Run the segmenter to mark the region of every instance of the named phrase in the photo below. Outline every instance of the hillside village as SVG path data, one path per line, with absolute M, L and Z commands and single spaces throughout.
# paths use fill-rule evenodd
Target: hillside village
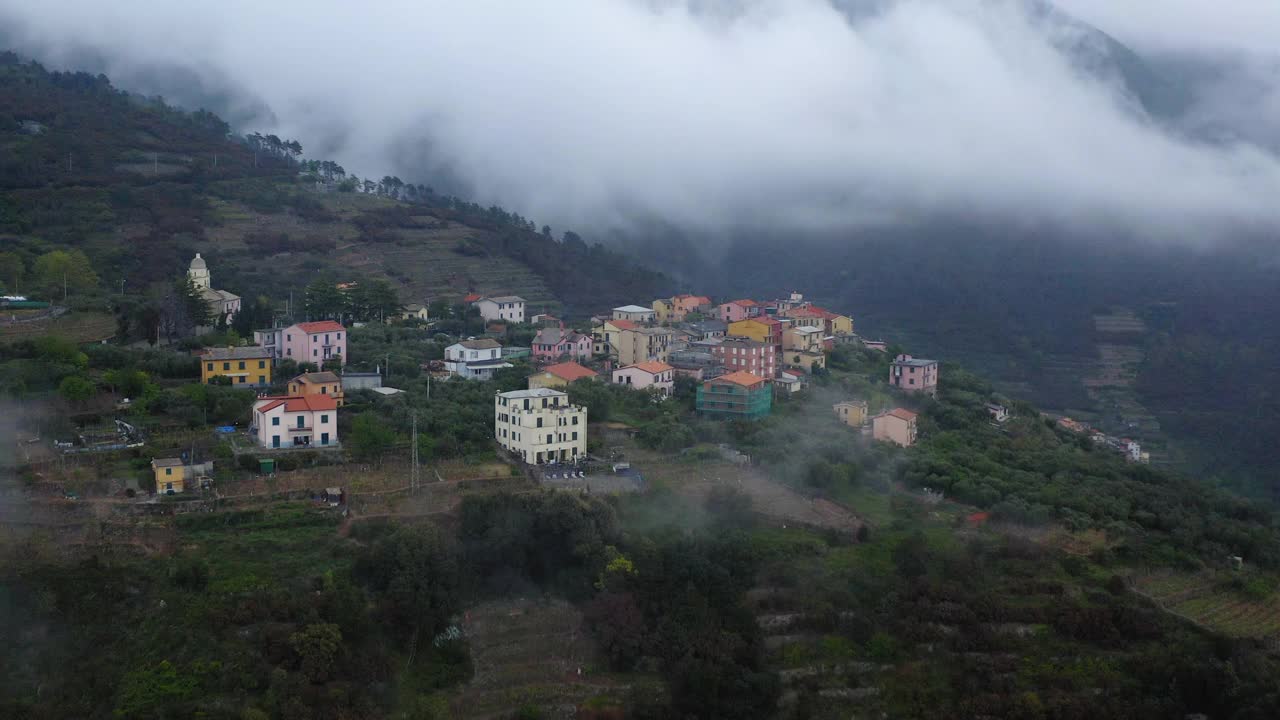
M 218 118 L 119 93 L 101 75 L 54 73 L 0 54 L 0 144 L 13 151 L 0 219 L 0 635 L 6 638 L 0 717 L 475 720 L 666 718 L 1268 718 L 1280 715 L 1280 528 L 1271 510 L 1151 463 L 1137 443 L 1011 397 L 947 356 L 919 358 L 898 339 L 865 336 L 864 308 L 829 303 L 828 277 L 781 297 L 700 294 L 597 243 L 391 177 L 362 181 L 333 163 L 299 159 L 300 146 L 273 136 L 235 137 Z

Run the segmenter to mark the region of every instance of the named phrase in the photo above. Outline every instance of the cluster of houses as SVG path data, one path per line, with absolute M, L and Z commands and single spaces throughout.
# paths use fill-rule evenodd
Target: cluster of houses
M 1058 427 L 1076 434 L 1087 436 L 1098 446 L 1105 447 L 1124 456 L 1127 461 L 1131 462 L 1150 463 L 1150 452 L 1143 451 L 1139 443 L 1129 438 L 1120 437 L 1109 435 L 1087 424 L 1068 417 L 1063 417 L 1056 420 Z
M 574 462 L 586 455 L 586 409 L 569 403 L 566 387 L 585 378 L 651 391 L 656 402 L 672 395 L 677 375 L 696 380 L 696 410 L 703 417 L 750 420 L 771 414 L 775 398 L 803 390 L 812 374 L 824 370 L 828 353 L 839 343 L 858 342 L 883 351 L 885 344 L 856 337 L 852 319 L 807 301 L 795 291 L 785 298 L 769 301 L 738 299 L 716 304 L 708 296 L 684 294 L 655 300 L 647 305 L 624 305 L 592 320 L 590 333 L 578 332 L 548 314 L 528 318 L 539 328 L 529 348 L 508 348 L 492 337 L 470 337 L 446 347 L 438 373 L 453 378 L 488 381 L 514 357 L 527 354 L 537 370 L 528 377 L 528 389 L 495 395 L 495 438 L 502 447 L 531 464 Z M 262 395 L 254 402 L 251 434 L 263 449 L 338 446 L 337 413 L 348 385 L 347 329 L 337 321 L 323 320 L 254 331 L 254 345 L 208 349 L 201 357 L 201 380 L 254 388 L 271 386 L 276 362 L 288 359 L 320 368 L 291 379 L 283 395 Z M 916 414 L 899 407 L 869 418 L 866 402 L 853 400 L 834 406 L 840 421 L 857 428 L 867 428 L 874 437 L 906 446 L 916 442 Z M 938 380 L 938 362 L 899 354 L 891 364 L 889 383 L 904 392 L 934 395 Z M 487 296 L 472 293 L 464 298 L 492 326 L 526 323 L 527 301 L 516 295 Z M 195 257 L 188 272 L 196 286 L 208 290 L 211 276 L 204 258 Z M 209 289 L 209 299 L 227 316 L 238 310 L 238 298 Z M 425 318 L 424 306 L 407 307 L 403 317 Z M 352 383 L 362 383 L 364 374 L 351 375 Z
M 529 351 L 536 371 L 528 377 L 528 389 L 495 395 L 495 437 L 502 446 L 531 464 L 570 462 L 585 455 L 585 435 L 564 423 L 586 422 L 586 410 L 569 404 L 566 387 L 582 379 L 606 382 L 652 391 L 656 401 L 672 395 L 677 375 L 697 380 L 695 407 L 703 417 L 750 420 L 770 415 L 775 398 L 802 390 L 812 373 L 825 369 L 827 355 L 838 343 L 857 342 L 884 352 L 886 344 L 856 337 L 851 318 L 806 301 L 801 293 L 791 293 L 787 298 L 770 301 L 738 299 L 716 304 L 709 297 L 686 294 L 613 308 L 609 315 L 593 317 L 590 334 L 576 331 L 548 314 L 529 318 L 539 328 Z M 917 438 L 916 414 L 901 407 L 870 417 L 865 401 L 849 401 L 836 406 L 837 416 L 847 425 L 866 430 L 876 438 L 909 447 Z M 445 373 L 456 378 L 489 379 L 496 370 L 508 367 L 501 344 L 491 338 L 470 338 L 446 349 Z M 888 383 L 907 393 L 936 394 L 940 367 L 937 361 L 899 354 L 891 363 Z M 488 299 L 470 295 L 468 303 L 492 302 L 481 309 L 487 320 L 506 323 L 524 315 L 524 301 L 513 296 Z

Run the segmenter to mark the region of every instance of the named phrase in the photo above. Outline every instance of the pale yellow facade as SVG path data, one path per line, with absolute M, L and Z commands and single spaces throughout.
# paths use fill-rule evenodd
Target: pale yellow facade
M 496 394 L 495 399 L 495 438 L 501 446 L 528 464 L 558 464 L 571 463 L 585 457 L 587 442 L 587 412 L 585 407 L 570 405 L 567 393 L 547 388 L 538 388 Z
M 649 327 L 632 330 L 621 330 L 617 336 L 617 362 L 623 366 L 632 365 L 654 360 L 664 362 L 668 360 L 673 333 L 669 329 L 657 327 Z
M 843 423 L 851 427 L 860 428 L 866 424 L 868 415 L 868 406 L 865 401 L 855 400 L 850 400 L 835 404 L 833 409 L 838 419 Z

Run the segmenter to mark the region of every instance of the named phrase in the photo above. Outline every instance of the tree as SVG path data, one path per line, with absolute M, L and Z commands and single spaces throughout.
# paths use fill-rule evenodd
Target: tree
M 290 636 L 290 644 L 298 658 L 300 671 L 315 684 L 328 680 L 333 670 L 339 652 L 342 646 L 342 635 L 338 625 L 330 623 L 317 623 L 307 625 L 302 631 L 294 633 Z
M 304 297 L 304 306 L 308 317 L 314 320 L 325 319 L 335 319 L 341 317 L 347 302 L 341 290 L 339 290 L 332 278 L 320 277 L 315 280 L 306 287 Z
M 457 608 L 459 600 L 459 563 L 455 552 L 433 525 L 400 528 L 377 543 L 357 560 L 355 571 L 378 595 L 378 600 L 387 623 L 400 631 L 398 636 L 408 640 L 412 649 L 420 632 L 433 634 L 443 628 Z M 404 629 L 413 629 L 410 638 L 403 634 Z
M 12 293 L 17 293 L 21 291 L 21 284 L 25 275 L 25 265 L 21 256 L 11 251 L 0 252 L 0 288 Z
M 93 382 L 88 378 L 78 375 L 72 375 L 63 379 L 59 385 L 58 391 L 61 396 L 67 400 L 76 403 L 81 403 L 87 401 L 94 395 L 96 388 Z
M 200 290 L 189 276 L 185 276 L 176 281 L 175 291 L 187 316 L 187 321 L 194 327 L 209 326 L 222 318 L 215 318 L 212 309 L 209 304 L 204 298 Z
M 34 264 L 34 278 L 36 286 L 49 297 L 61 297 L 64 292 L 82 292 L 95 288 L 98 283 L 98 278 L 87 256 L 79 250 L 54 250 L 37 258 Z
M 374 412 L 365 412 L 356 417 L 350 435 L 350 444 L 353 453 L 358 459 L 367 460 L 380 456 L 395 440 L 395 433 Z

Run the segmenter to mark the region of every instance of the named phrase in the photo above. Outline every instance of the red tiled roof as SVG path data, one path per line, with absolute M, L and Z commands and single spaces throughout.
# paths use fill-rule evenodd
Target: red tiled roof
M 575 362 L 565 362 L 546 367 L 545 371 L 560 378 L 570 382 L 584 378 L 598 376 L 596 372 Z
M 266 413 L 283 405 L 286 412 L 321 411 L 328 410 L 336 410 L 336 401 L 333 396 L 320 394 L 297 397 L 279 397 L 258 408 L 258 412 Z
M 746 387 L 751 387 L 760 383 L 764 382 L 764 379 L 749 372 L 742 371 L 735 372 L 720 376 L 709 382 L 729 382 Z
M 481 299 L 482 299 L 483 295 L 472 293 L 464 296 L 463 301 L 465 303 L 473 303 Z
M 674 368 L 665 362 L 655 361 L 646 361 L 648 362 L 638 363 L 620 369 L 624 370 L 634 368 L 654 375 L 674 369 Z
M 304 332 L 310 334 L 325 332 L 336 332 L 346 330 L 343 326 L 336 321 L 326 320 L 327 321 L 305 322 L 296 325 Z
M 730 301 L 724 304 L 729 304 L 738 305 L 742 307 L 753 307 L 758 304 L 754 301 L 749 299 L 740 299 L 736 300 Z
M 628 320 L 617 319 L 619 320 L 613 320 L 607 321 L 616 328 L 626 330 L 636 330 L 639 326 L 635 322 Z
M 896 408 L 884 414 L 893 416 L 906 421 L 912 421 L 917 417 L 917 413 L 901 408 Z

